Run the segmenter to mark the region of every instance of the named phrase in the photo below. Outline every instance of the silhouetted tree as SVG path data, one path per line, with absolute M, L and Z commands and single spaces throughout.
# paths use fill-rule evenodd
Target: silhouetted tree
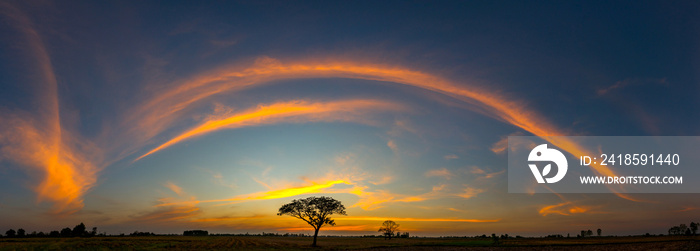
M 17 230 L 17 237 L 25 237 L 26 233 L 27 232 L 23 229 L 21 228 Z
M 685 224 L 680 224 L 679 227 L 679 233 L 677 234 L 681 235 L 685 233 L 688 228 Z
M 70 228 L 66 227 L 67 228 L 62 229 L 60 233 L 61 237 L 71 237 L 72 233 L 72 230 Z
M 97 227 L 93 227 L 91 233 L 90 231 L 90 236 L 96 236 L 97 234 Z
M 341 202 L 330 197 L 325 197 L 310 197 L 303 199 L 294 200 L 290 203 L 283 205 L 279 210 L 277 215 L 288 215 L 305 221 L 314 228 L 314 237 L 312 246 L 316 247 L 318 233 L 321 227 L 326 224 L 334 226 L 335 222 L 330 217 L 330 215 L 335 214 L 346 215 L 345 208 Z
M 581 237 L 585 237 L 586 233 L 586 231 L 585 230 L 581 230 L 580 238 Z
M 690 229 L 692 233 L 692 235 L 695 235 L 698 229 L 698 223 L 692 222 L 690 224 Z
M 208 231 L 202 230 L 188 230 L 183 232 L 183 236 L 205 236 L 209 235 Z M 264 233 L 263 234 L 264 236 Z
M 10 229 L 6 231 L 6 236 L 11 238 L 16 236 L 16 231 L 12 229 Z
M 59 231 L 53 230 L 55 231 L 51 231 L 49 234 L 50 237 L 59 237 L 61 236 Z
M 602 232 L 603 231 L 599 228 L 598 230 L 597 228 L 597 234 L 600 238 Z
M 144 232 L 136 231 L 128 235 L 133 236 L 151 236 L 155 235 L 155 233 L 149 232 Z
M 81 237 L 81 236 L 85 236 L 87 232 L 86 231 L 86 226 L 81 222 L 80 224 L 75 226 L 72 231 L 72 236 Z
M 398 230 L 399 224 L 395 223 L 396 222 L 389 220 L 387 220 L 382 223 L 382 227 L 379 228 L 378 232 L 383 232 L 385 239 L 391 239 L 391 238 L 394 234 L 394 232 Z
M 586 234 L 588 237 L 592 236 L 593 232 L 589 229 L 590 230 L 587 230 Z

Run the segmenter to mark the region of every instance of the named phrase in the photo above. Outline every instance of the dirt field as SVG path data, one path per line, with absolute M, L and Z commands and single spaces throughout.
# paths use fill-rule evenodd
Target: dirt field
M 557 239 L 541 238 L 528 238 L 503 240 L 497 245 L 490 239 L 458 238 L 417 238 L 384 240 L 380 238 L 341 237 L 319 237 L 317 250 L 463 250 L 467 249 L 480 250 L 500 250 L 504 249 L 513 250 L 596 250 L 700 250 L 700 237 L 666 237 L 607 237 L 579 239 L 575 238 L 561 238 Z M 173 236 L 155 236 L 153 237 L 106 237 L 84 238 L 0 238 L 0 250 L 166 250 L 222 250 L 226 249 L 249 250 L 294 250 L 309 249 L 312 239 L 308 237 L 234 236 L 215 236 L 195 237 Z

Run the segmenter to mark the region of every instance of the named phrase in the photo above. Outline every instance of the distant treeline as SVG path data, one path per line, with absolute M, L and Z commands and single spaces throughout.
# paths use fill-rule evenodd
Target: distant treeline
M 72 228 L 66 227 L 59 231 L 57 230 L 51 231 L 47 233 L 43 232 L 38 232 L 34 231 L 30 233 L 28 233 L 22 228 L 16 230 L 10 229 L 6 231 L 4 237 L 14 238 L 35 237 L 82 237 L 103 236 L 107 234 L 103 233 L 99 235 L 96 227 L 92 227 L 92 231 L 87 231 L 86 226 L 82 223 Z
M 129 234 L 107 235 L 106 232 L 100 233 L 97 232 L 97 227 L 93 227 L 91 231 L 88 231 L 86 226 L 82 223 L 72 228 L 66 227 L 59 231 L 55 230 L 47 233 L 34 231 L 30 233 L 21 228 L 16 230 L 12 229 L 7 230 L 4 235 L 0 234 L 0 237 L 13 238 L 44 237 L 93 237 L 97 236 L 104 237 L 109 236 L 113 237 L 136 236 L 154 236 L 158 235 L 163 236 L 163 234 L 157 234 L 150 232 L 144 232 L 136 231 Z M 243 234 L 210 234 L 205 230 L 188 230 L 183 232 L 182 236 L 268 236 L 291 237 L 312 237 L 313 235 L 298 233 L 267 233 L 265 232 L 254 234 L 247 233 Z M 700 223 L 691 222 L 689 225 L 683 224 L 671 227 L 668 231 L 668 235 L 696 235 L 699 227 Z M 441 236 L 437 238 L 491 238 L 495 240 L 501 239 L 518 238 L 525 238 L 520 236 L 510 236 L 507 234 L 498 235 L 494 234 L 488 235 L 487 234 L 472 236 Z M 353 237 L 376 238 L 384 238 L 384 235 L 341 236 L 333 235 L 322 235 L 325 237 Z M 581 233 L 576 236 L 577 238 L 588 237 L 592 237 L 594 232 L 591 230 L 581 230 Z M 570 238 L 569 233 L 565 237 L 559 233 L 540 237 L 541 238 Z M 408 232 L 396 232 L 396 238 L 407 238 L 411 237 Z M 596 230 L 597 236 L 602 236 L 601 228 Z M 656 236 L 648 233 L 641 236 Z M 175 236 L 179 234 L 164 234 L 168 236 Z M 659 234 L 658 236 L 663 236 L 663 234 Z
M 696 235 L 698 228 L 700 225 L 700 223 L 691 222 L 689 226 L 688 226 L 684 224 L 679 224 L 681 225 L 671 227 L 668 231 L 669 236 L 670 235 Z

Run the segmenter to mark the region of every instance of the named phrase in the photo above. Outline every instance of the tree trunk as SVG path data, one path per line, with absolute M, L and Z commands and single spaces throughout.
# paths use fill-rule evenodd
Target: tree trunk
M 315 232 L 312 246 L 315 247 L 317 246 L 317 238 L 319 230 L 319 228 L 315 228 Z

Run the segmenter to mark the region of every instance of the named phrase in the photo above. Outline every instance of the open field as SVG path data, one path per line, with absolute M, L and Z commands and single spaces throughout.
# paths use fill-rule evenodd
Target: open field
M 503 249 L 518 250 L 526 249 L 545 250 L 661 250 L 700 250 L 700 237 L 685 237 L 664 236 L 660 237 L 628 237 L 572 238 L 524 238 L 503 240 L 496 246 L 491 239 L 467 238 L 418 238 L 386 240 L 379 238 L 343 237 L 319 237 L 319 250 L 454 250 L 472 249 L 479 250 L 499 250 Z M 106 237 L 84 238 L 0 238 L 0 250 L 155 250 L 220 250 L 227 249 L 250 250 L 291 250 L 310 249 L 311 237 L 238 236 L 208 236 L 196 237 L 174 236 L 154 236 L 152 237 Z

